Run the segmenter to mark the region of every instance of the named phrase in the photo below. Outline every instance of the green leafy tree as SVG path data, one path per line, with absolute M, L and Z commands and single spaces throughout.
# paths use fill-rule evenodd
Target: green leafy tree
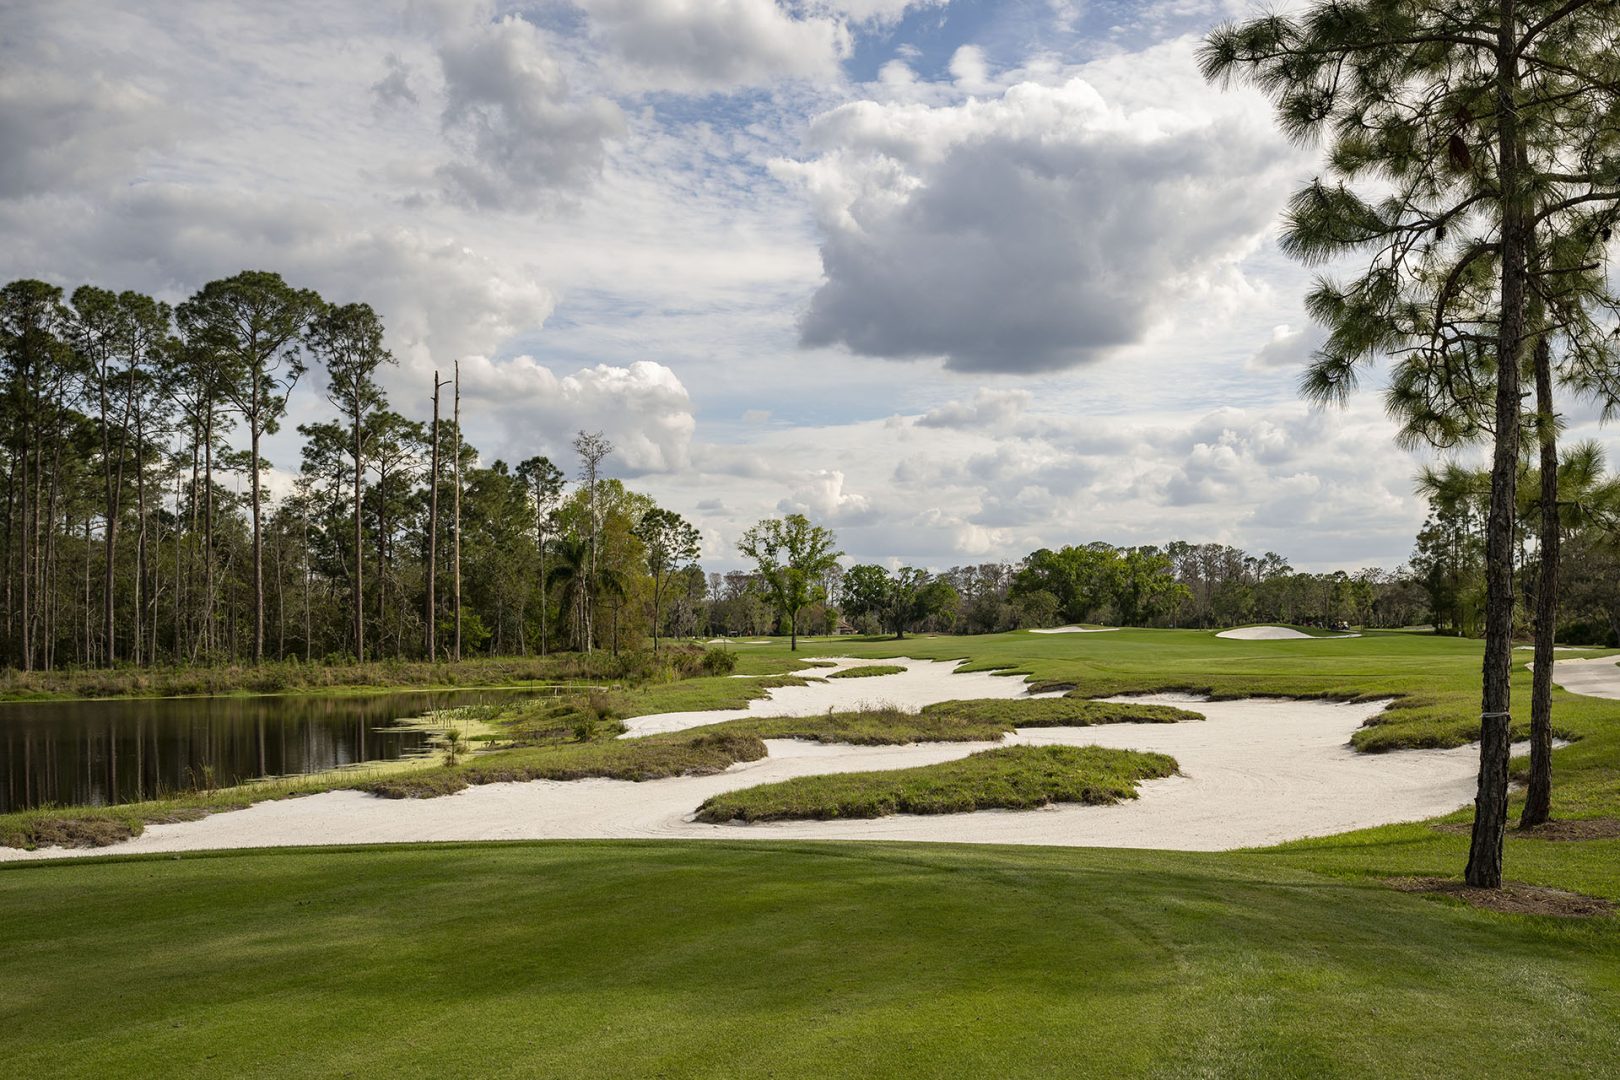
M 887 611 L 893 584 L 888 571 L 884 567 L 874 564 L 858 564 L 845 570 L 841 585 L 841 605 L 844 616 L 857 620 L 869 618 L 876 620 L 879 625 L 887 626 Z
M 803 514 L 790 514 L 783 518 L 766 518 L 750 528 L 738 543 L 739 551 L 754 562 L 779 614 L 787 619 L 790 629 L 790 650 L 796 651 L 799 613 L 806 607 L 820 598 L 821 588 L 819 580 L 843 553 L 835 549 L 836 537 L 829 529 L 811 523 Z
M 654 651 L 658 651 L 664 593 L 671 579 L 684 567 L 697 559 L 701 550 L 701 538 L 698 530 L 677 513 L 661 508 L 654 508 L 643 515 L 634 531 L 645 547 L 647 565 L 652 577 L 652 631 Z
M 325 367 L 328 381 L 327 399 L 342 412 L 349 424 L 353 476 L 352 493 L 354 553 L 351 599 L 351 622 L 356 660 L 365 661 L 363 522 L 362 504 L 365 484 L 365 443 L 363 437 L 368 416 L 387 402 L 374 376 L 382 364 L 394 364 L 394 359 L 383 343 L 383 324 L 369 305 L 357 303 L 323 308 L 311 321 L 308 330 L 309 349 Z
M 566 483 L 562 470 L 544 456 L 534 456 L 520 462 L 517 468 L 517 475 L 526 485 L 535 523 L 535 543 L 539 559 L 540 583 L 539 650 L 542 656 L 547 653 L 548 639 L 549 605 L 547 594 L 547 544 L 556 531 L 555 515 Z
M 249 472 L 252 519 L 253 661 L 263 661 L 265 596 L 263 579 L 261 443 L 264 435 L 274 433 L 286 410 L 288 395 L 306 369 L 302 353 L 303 335 L 324 304 L 314 292 L 289 287 L 277 273 L 247 270 L 231 278 L 208 283 L 176 310 L 180 325 L 189 338 L 206 346 L 222 364 L 221 392 L 246 423 L 250 444 Z

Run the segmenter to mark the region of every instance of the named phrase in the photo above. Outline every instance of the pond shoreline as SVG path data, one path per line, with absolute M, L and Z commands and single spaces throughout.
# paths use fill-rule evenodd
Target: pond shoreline
M 411 687 L 389 692 L 104 699 L 74 702 L 13 702 L 0 705 L 0 814 L 24 813 L 44 807 L 94 809 L 170 800 L 338 771 L 351 774 L 356 767 L 415 760 L 430 751 L 431 733 L 413 720 L 447 708 L 522 700 L 545 693 L 530 687 L 436 689 Z

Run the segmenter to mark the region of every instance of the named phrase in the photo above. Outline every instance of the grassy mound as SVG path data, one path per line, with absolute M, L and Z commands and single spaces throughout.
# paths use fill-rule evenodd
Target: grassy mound
M 1128 702 L 1100 702 L 1074 698 L 1035 699 L 1031 698 L 957 700 L 938 703 L 913 713 L 894 707 L 878 707 L 804 717 L 775 717 L 730 721 L 694 730 L 745 732 L 763 739 L 800 739 L 817 742 L 862 745 L 895 745 L 935 741 L 952 742 L 995 741 L 1019 727 L 1086 726 L 1115 723 L 1166 723 L 1203 720 L 1202 714 L 1174 707 Z
M 1166 755 L 1093 747 L 1051 746 L 1017 746 L 982 751 L 959 760 L 906 769 L 806 777 L 716 795 L 700 805 L 697 820 L 713 823 L 881 817 L 899 813 L 920 814 L 954 813 L 993 808 L 1023 810 L 1058 802 L 1103 805 L 1134 797 L 1139 780 L 1172 775 L 1178 766 Z
M 512 781 L 605 778 L 635 781 L 720 772 L 735 762 L 757 760 L 767 755 L 763 739 L 802 739 L 817 742 L 876 746 L 935 741 L 952 742 L 997 741 L 1016 727 L 1081 726 L 1104 723 L 1171 722 L 1202 719 L 1201 714 L 1165 706 L 1061 698 L 951 701 L 929 706 L 917 714 L 890 707 L 804 717 L 776 717 L 728 721 L 682 731 L 625 739 L 613 738 L 621 729 L 603 703 L 587 707 L 535 706 L 524 711 L 523 733 L 535 743 L 483 756 L 464 764 L 384 777 L 361 785 L 362 789 L 389 798 L 421 798 L 451 794 L 470 785 Z M 566 741 L 569 730 L 583 733 L 576 741 Z M 594 727 L 587 714 L 596 709 Z
M 757 760 L 767 755 L 763 741 L 745 733 L 701 729 L 626 740 L 613 739 L 510 750 L 465 764 L 376 780 L 361 785 L 361 789 L 388 798 L 434 797 L 453 793 L 471 785 L 538 780 L 567 781 L 588 778 L 606 778 L 637 782 L 686 775 L 708 775 L 722 771 L 735 762 Z
M 899 665 L 870 665 L 845 669 L 829 673 L 825 678 L 832 679 L 848 679 L 878 677 L 903 673 L 908 669 L 903 666 Z

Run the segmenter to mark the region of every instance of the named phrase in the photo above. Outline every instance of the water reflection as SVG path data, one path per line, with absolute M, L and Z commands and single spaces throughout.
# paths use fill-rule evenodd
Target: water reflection
M 305 773 L 361 762 L 394 759 L 424 750 L 429 734 L 420 730 L 378 730 L 434 709 L 509 699 L 523 691 L 452 691 L 358 696 L 303 696 L 20 703 L 0 703 L 0 812 L 48 804 L 106 804 L 139 800 L 210 784 L 223 786 L 259 777 Z

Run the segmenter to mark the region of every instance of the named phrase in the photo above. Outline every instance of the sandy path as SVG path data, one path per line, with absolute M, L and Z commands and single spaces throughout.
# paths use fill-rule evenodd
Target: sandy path
M 391 801 L 349 791 L 271 802 L 189 823 L 151 826 L 140 838 L 100 851 L 109 853 L 168 852 L 220 848 L 452 840 L 628 838 L 765 839 L 806 838 L 985 842 L 1212 850 L 1257 845 L 1433 816 L 1464 806 L 1472 796 L 1478 754 L 1473 748 L 1358 755 L 1346 743 L 1356 728 L 1383 706 L 1309 701 L 1199 702 L 1206 722 L 1020 730 L 1008 741 L 1031 744 L 1059 743 L 1157 750 L 1176 756 L 1184 775 L 1142 784 L 1139 799 L 1111 807 L 1064 806 L 1045 810 L 745 826 L 696 824 L 687 819 L 705 798 L 721 792 L 797 776 L 913 766 L 962 757 L 991 744 L 933 744 L 869 748 L 771 740 L 767 759 L 735 765 L 723 774 L 635 783 L 607 780 L 486 785 L 438 799 Z M 0 849 L 0 861 L 96 853 Z M 1148 700 L 1187 702 L 1188 698 L 1167 696 Z
M 1359 633 L 1342 633 L 1326 635 L 1309 635 L 1288 627 L 1274 626 L 1258 626 L 1254 627 L 1241 627 L 1219 632 L 1215 636 L 1221 638 L 1241 640 L 1333 640 L 1360 637 Z
M 628 737 L 681 730 L 722 721 L 767 716 L 806 716 L 873 705 L 892 705 L 912 712 L 932 703 L 953 699 L 1014 698 L 1030 696 L 1022 676 L 999 676 L 984 672 L 956 672 L 957 663 L 912 659 L 859 659 L 843 657 L 817 657 L 835 661 L 837 667 L 805 669 L 794 674 L 821 680 L 837 671 L 866 666 L 903 666 L 904 673 L 864 678 L 832 679 L 800 687 L 782 687 L 770 690 L 770 697 L 752 700 L 746 708 L 665 713 L 625 720 Z
M 1588 696 L 1620 700 L 1620 661 L 1620 657 L 1608 656 L 1584 659 L 1558 660 L 1554 662 L 1553 682 L 1567 691 Z

